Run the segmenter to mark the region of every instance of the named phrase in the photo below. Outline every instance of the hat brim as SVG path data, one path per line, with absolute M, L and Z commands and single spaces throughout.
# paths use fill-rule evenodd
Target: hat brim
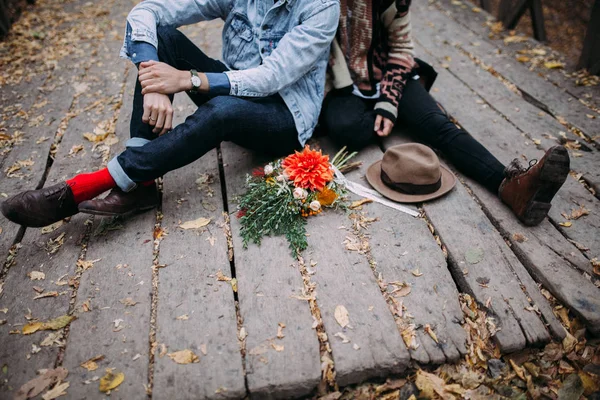
M 387 198 L 400 203 L 419 203 L 435 199 L 444 195 L 454 188 L 456 184 L 456 178 L 453 173 L 443 166 L 441 164 L 441 187 L 434 192 L 427 194 L 412 195 L 399 192 L 386 186 L 381 179 L 381 160 L 371 165 L 366 172 L 366 178 L 370 185 L 381 194 Z

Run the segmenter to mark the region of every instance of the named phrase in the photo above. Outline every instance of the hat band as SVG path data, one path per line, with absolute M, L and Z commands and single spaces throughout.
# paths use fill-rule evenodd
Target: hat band
M 421 195 L 434 193 L 436 191 L 441 188 L 442 182 L 441 175 L 438 181 L 432 184 L 421 185 L 408 183 L 401 183 L 393 182 L 385 172 L 381 169 L 381 179 L 384 184 L 390 188 L 400 192 L 404 194 L 415 195 Z

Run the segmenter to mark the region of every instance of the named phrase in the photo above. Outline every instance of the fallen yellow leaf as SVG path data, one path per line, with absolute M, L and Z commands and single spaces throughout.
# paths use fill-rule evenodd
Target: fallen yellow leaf
M 39 321 L 27 324 L 23 327 L 22 332 L 24 334 L 31 334 L 37 331 L 42 330 L 55 330 L 62 329 L 76 318 L 73 316 L 63 315 L 52 320 L 45 322 L 41 322 Z
M 104 357 L 103 355 L 98 355 L 96 356 L 91 358 L 84 362 L 80 364 L 81 367 L 86 369 L 89 371 L 93 371 L 97 369 L 98 367 L 96 361 L 99 361 L 105 358 Z
M 106 371 L 107 373 L 100 379 L 99 386 L 99 390 L 104 393 L 108 392 L 113 389 L 117 387 L 124 381 L 125 377 L 124 373 L 121 372 L 113 373 L 113 369 L 107 368 Z
M 177 352 L 167 354 L 167 356 L 177 363 L 182 364 L 199 363 L 199 357 L 189 349 L 185 349 Z
M 559 223 L 560 226 L 567 227 L 571 227 L 572 225 L 573 224 L 569 221 L 565 221 L 567 222 L 563 222 Z
M 544 63 L 544 66 L 549 69 L 559 69 L 564 67 L 564 65 L 562 62 L 556 61 L 548 61 Z
M 348 207 L 351 209 L 355 209 L 365 204 L 374 202 L 372 200 L 367 198 L 363 198 L 363 199 L 356 201 L 352 202 L 350 206 Z

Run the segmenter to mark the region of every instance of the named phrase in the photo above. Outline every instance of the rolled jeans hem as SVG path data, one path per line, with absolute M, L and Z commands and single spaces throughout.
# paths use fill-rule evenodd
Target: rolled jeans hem
M 114 180 L 118 187 L 125 192 L 129 192 L 136 188 L 137 184 L 129 178 L 129 177 L 118 162 L 117 157 L 110 160 L 107 166 L 109 172 L 111 176 Z

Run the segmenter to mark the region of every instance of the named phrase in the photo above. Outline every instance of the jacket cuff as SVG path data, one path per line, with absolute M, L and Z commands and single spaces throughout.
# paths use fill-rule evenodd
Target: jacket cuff
M 226 74 L 222 73 L 205 73 L 209 86 L 209 93 L 212 95 L 230 95 L 231 85 L 229 79 Z
M 374 110 L 376 114 L 380 115 L 390 120 L 395 124 L 397 119 L 397 113 L 398 115 L 397 107 L 391 103 L 386 101 L 381 101 L 376 103 Z

